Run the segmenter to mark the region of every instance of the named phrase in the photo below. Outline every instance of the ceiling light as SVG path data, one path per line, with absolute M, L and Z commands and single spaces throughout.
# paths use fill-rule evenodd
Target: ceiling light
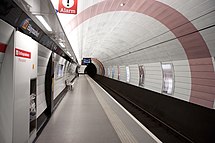
M 120 5 L 122 8 L 125 4 L 126 3 L 121 3 Z
M 60 38 L 59 39 L 60 42 L 66 42 Z
M 71 56 L 70 52 L 67 51 L 67 53 L 70 57 Z
M 36 17 L 43 25 L 47 30 L 51 32 L 52 30 L 50 26 L 48 24 L 43 17 L 44 16 L 38 15 L 36 15 Z
M 65 45 L 61 42 L 59 43 L 61 47 L 65 48 Z

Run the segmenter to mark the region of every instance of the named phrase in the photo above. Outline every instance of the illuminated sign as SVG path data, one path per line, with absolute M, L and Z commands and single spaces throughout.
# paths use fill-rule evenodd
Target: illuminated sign
M 58 11 L 60 13 L 73 14 L 77 14 L 77 6 L 78 0 L 59 0 Z
M 31 59 L 31 53 L 26 51 L 22 50 L 16 48 L 15 51 L 15 56 L 25 58 Z
M 30 24 L 31 19 L 30 18 L 26 18 L 21 24 L 20 26 L 23 30 L 27 30 L 29 34 L 33 34 L 35 37 L 39 37 L 40 34 L 37 29 L 36 31 L 35 28 L 34 29 L 31 23 Z
M 82 63 L 82 65 L 87 65 L 91 63 L 91 58 L 83 58 Z

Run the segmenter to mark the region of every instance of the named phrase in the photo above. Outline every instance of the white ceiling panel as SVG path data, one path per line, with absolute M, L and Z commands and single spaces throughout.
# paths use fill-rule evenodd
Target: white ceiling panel
M 194 19 L 198 20 L 198 19 L 206 14 L 211 12 L 215 10 L 215 1 L 213 0 L 156 0 L 170 6 L 175 9 L 191 21 L 195 21 Z M 194 24 L 197 28 L 198 28 L 198 26 Z
M 80 25 L 71 32 L 69 32 L 72 45 L 73 49 L 75 46 L 79 51 L 79 58 L 88 57 L 93 57 L 98 59 L 106 63 L 109 62 L 113 63 L 111 60 L 129 52 L 133 52 L 135 53 L 127 56 L 116 59 L 113 61 L 124 61 L 134 63 L 138 63 L 136 55 L 140 55 L 138 59 L 142 59 L 146 62 L 152 61 L 154 62 L 162 60 L 174 60 L 173 54 L 168 50 L 172 51 L 177 47 L 176 55 L 181 59 L 186 58 L 184 50 L 181 46 L 178 40 L 174 40 L 172 48 L 167 47 L 170 42 L 167 41 L 176 37 L 170 32 L 168 28 L 163 25 L 158 21 L 146 15 L 138 13 L 132 12 L 109 12 L 102 14 L 98 15 L 86 21 Z M 165 41 L 169 43 L 167 44 L 165 43 L 159 46 L 154 46 Z M 134 52 L 134 51 L 146 48 L 146 50 L 142 50 L 138 52 Z M 151 59 L 156 55 L 156 58 Z

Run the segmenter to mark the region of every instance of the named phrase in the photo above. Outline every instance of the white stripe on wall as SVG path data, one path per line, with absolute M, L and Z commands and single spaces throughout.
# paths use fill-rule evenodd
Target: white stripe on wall
M 108 77 L 108 71 L 106 66 L 104 67 L 105 73 L 105 75 L 103 76 Z
M 191 92 L 191 76 L 189 64 L 188 60 L 181 60 L 179 61 L 174 61 L 172 62 L 174 70 L 175 76 L 175 85 L 173 97 L 186 101 L 189 101 Z
M 162 79 L 163 81 L 162 76 L 163 78 L 161 67 L 161 63 L 151 63 L 147 64 L 144 64 L 145 79 L 144 82 L 144 88 L 160 93 L 161 93 L 162 89 Z
M 125 66 L 121 66 L 119 67 L 120 75 L 120 81 L 126 82 L 127 77 L 126 76 L 126 67 Z
M 115 70 L 114 77 L 115 80 L 118 80 L 118 67 L 117 66 L 113 66 L 114 70 Z
M 130 84 L 134 85 L 139 86 L 139 69 L 138 65 L 131 65 L 129 66 L 130 72 Z

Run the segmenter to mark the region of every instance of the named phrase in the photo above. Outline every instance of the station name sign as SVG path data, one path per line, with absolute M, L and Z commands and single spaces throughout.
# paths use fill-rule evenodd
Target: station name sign
M 72 14 L 77 14 L 77 8 L 78 0 L 59 0 L 58 11 L 59 13 Z
M 31 23 L 30 24 L 31 19 L 30 18 L 26 18 L 22 23 L 21 25 L 21 29 L 22 27 L 23 29 L 28 31 L 30 35 L 31 34 L 32 34 L 36 37 L 39 37 L 39 34 L 41 33 L 37 32 L 39 31 L 34 28 L 33 27 Z
M 26 51 L 15 48 L 15 56 L 25 58 L 31 59 L 31 52 Z

